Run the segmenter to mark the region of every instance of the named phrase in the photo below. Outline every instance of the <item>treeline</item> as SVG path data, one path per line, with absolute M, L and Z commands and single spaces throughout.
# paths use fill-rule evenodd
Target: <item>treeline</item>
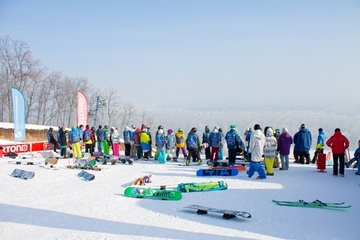
M 31 124 L 60 126 L 70 127 L 77 123 L 77 91 L 82 91 L 86 96 L 88 100 L 88 123 L 91 127 L 94 123 L 96 100 L 99 95 L 100 101 L 96 122 L 97 125 L 102 124 L 117 127 L 122 129 L 127 125 L 146 123 L 151 126 L 155 124 L 152 116 L 144 110 L 138 110 L 134 104 L 130 102 L 122 101 L 116 86 L 98 87 L 91 84 L 87 78 L 66 76 L 64 73 L 56 71 L 50 71 L 43 65 L 39 59 L 35 59 L 27 43 L 20 40 L 16 40 L 12 39 L 8 36 L 0 36 L 0 82 L 1 86 L 0 91 L 0 122 L 13 122 L 13 116 L 11 94 L 10 87 L 16 87 L 24 94 L 26 101 L 26 123 Z

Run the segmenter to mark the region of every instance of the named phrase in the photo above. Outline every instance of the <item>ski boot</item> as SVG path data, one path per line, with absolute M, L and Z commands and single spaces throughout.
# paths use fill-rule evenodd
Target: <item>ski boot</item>
M 200 159 L 198 159 L 197 163 L 199 164 L 197 165 L 202 165 L 202 160 Z
M 186 166 L 189 166 L 190 165 L 190 161 L 191 160 L 187 159 L 185 161 Z
M 209 160 L 210 161 L 208 161 L 205 163 L 209 166 L 213 166 L 213 162 Z

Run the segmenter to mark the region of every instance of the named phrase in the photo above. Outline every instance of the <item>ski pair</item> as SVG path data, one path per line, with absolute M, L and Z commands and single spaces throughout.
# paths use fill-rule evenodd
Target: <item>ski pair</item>
M 295 201 L 285 201 L 271 200 L 274 202 L 279 205 L 284 206 L 304 207 L 315 208 L 342 209 L 352 207 L 349 205 L 343 205 L 346 203 L 342 202 L 337 202 L 331 203 L 327 202 L 323 202 L 319 200 L 316 200 L 311 202 L 307 202 L 303 200 Z

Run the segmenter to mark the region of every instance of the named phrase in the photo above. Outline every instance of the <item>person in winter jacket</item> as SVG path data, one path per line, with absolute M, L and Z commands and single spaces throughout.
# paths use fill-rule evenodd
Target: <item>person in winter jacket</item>
M 209 140 L 210 130 L 208 126 L 205 126 L 205 131 L 202 136 L 202 146 L 205 151 L 205 159 L 208 160 L 210 159 L 210 145 Z
M 186 144 L 188 151 L 188 155 L 186 159 L 186 165 L 190 165 L 190 160 L 191 156 L 193 158 L 193 162 L 195 162 L 197 161 L 199 165 L 203 162 L 202 161 L 200 157 L 200 153 L 201 145 L 199 137 L 197 133 L 197 128 L 195 127 L 193 127 L 187 136 L 186 140 Z
M 265 179 L 266 177 L 265 171 L 261 165 L 262 158 L 264 151 L 263 153 L 265 142 L 265 136 L 261 130 L 261 128 L 259 124 L 255 124 L 254 126 L 254 130 L 250 138 L 249 149 L 251 156 L 250 167 L 248 171 L 247 172 L 249 178 L 250 178 L 254 175 L 255 171 L 258 172 L 259 176 L 255 179 Z
M 54 148 L 54 152 L 58 152 L 56 151 L 58 147 L 58 142 L 54 137 L 53 132 L 53 128 L 51 127 L 50 126 L 49 130 L 48 130 L 46 135 L 47 135 L 48 142 L 53 144 Z
M 113 127 L 111 129 L 112 135 L 111 133 L 111 138 L 113 154 L 114 156 L 119 157 L 120 155 L 120 151 L 119 147 L 120 145 L 120 134 L 119 134 L 117 129 Z
M 166 140 L 166 136 L 164 133 L 163 129 L 159 129 L 155 137 L 157 151 L 158 153 L 157 158 L 159 163 L 166 163 L 167 159 L 166 154 L 166 147 L 167 143 Z
M 251 128 L 247 128 L 244 134 L 245 144 L 246 148 L 245 146 L 244 158 L 246 161 L 250 161 L 249 146 L 250 138 L 252 133 Z
M 277 147 L 280 154 L 281 166 L 280 170 L 288 170 L 289 168 L 289 158 L 291 145 L 293 142 L 291 135 L 288 132 L 287 128 L 285 126 L 282 130 L 282 132 L 278 139 L 278 147 Z
M 300 163 L 299 158 L 299 145 L 297 144 L 298 134 L 299 136 L 299 131 L 295 133 L 293 137 L 294 148 L 293 149 L 293 155 L 295 160 L 294 163 Z M 299 129 L 300 131 L 300 128 Z
M 149 159 L 149 150 L 151 149 L 150 142 L 151 140 L 148 134 L 147 133 L 147 129 L 145 125 L 144 125 L 142 130 L 140 134 L 140 140 L 143 153 L 143 157 L 146 159 Z
M 168 129 L 168 133 L 166 137 L 166 154 L 167 152 L 166 160 L 171 160 L 172 158 L 174 162 L 177 162 L 177 160 L 175 152 L 175 148 L 176 140 L 174 131 L 172 129 Z
M 75 159 L 79 159 L 83 156 L 82 155 L 80 144 L 81 140 L 80 141 L 80 136 L 79 132 L 78 127 L 74 126 L 71 129 L 70 133 L 69 131 L 69 140 L 71 144 L 71 147 L 73 152 L 73 156 Z
M 176 145 L 175 143 L 176 149 L 176 159 L 180 158 L 179 157 L 179 154 L 180 150 L 181 150 L 184 157 L 186 159 L 188 155 L 186 150 L 185 143 L 186 139 L 182 128 L 179 128 L 176 134 L 175 135 Z
M 102 125 L 99 125 L 97 130 L 96 131 L 97 145 L 97 151 L 99 152 L 103 152 L 103 143 L 104 139 L 102 133 Z
M 274 174 L 273 167 L 274 163 L 274 159 L 277 153 L 276 151 L 277 149 L 277 140 L 273 134 L 273 130 L 272 128 L 268 128 L 266 133 L 264 149 L 264 158 L 266 169 L 266 175 L 271 176 L 275 175 Z
M 323 150 L 324 151 L 326 137 L 324 132 L 322 128 L 319 128 L 318 130 L 319 134 L 317 140 L 316 149 L 312 160 L 311 163 L 315 164 L 317 160 L 318 156 L 319 153 L 323 154 Z
M 337 176 L 339 172 L 340 176 L 344 177 L 345 157 L 345 151 L 349 146 L 349 141 L 341 132 L 340 128 L 336 128 L 334 134 L 326 141 L 326 145 L 332 149 L 333 159 L 333 176 Z M 339 162 L 339 167 L 338 164 L 338 160 Z
M 125 150 L 125 156 L 126 158 L 130 158 L 131 144 L 130 136 L 131 132 L 129 126 L 126 126 L 124 130 L 123 131 L 123 135 Z
M 93 144 L 91 136 L 91 130 L 89 126 L 90 125 L 86 125 L 85 130 L 83 132 L 83 136 L 82 138 L 85 145 L 85 152 L 90 152 L 91 156 L 92 154 L 91 150 L 92 148 L 92 142 Z
M 225 136 L 223 132 L 222 128 L 218 128 L 220 129 L 218 130 L 221 136 L 221 142 L 218 154 L 218 158 L 219 160 L 223 160 L 224 158 L 224 148 L 223 150 L 225 141 Z
M 357 164 L 357 169 L 358 169 L 356 173 L 354 174 L 359 175 L 360 175 L 360 168 L 359 164 L 360 156 L 360 139 L 358 142 L 358 147 L 355 152 L 354 154 L 354 158 L 350 159 L 348 163 L 346 163 L 346 167 L 349 168 L 353 162 L 357 162 L 356 163 L 354 167 L 354 169 Z
M 236 126 L 237 125 L 233 124 L 231 125 L 230 126 L 230 131 L 229 131 L 225 134 L 225 138 L 227 145 L 228 151 L 228 155 L 229 165 L 234 165 L 236 160 L 236 153 L 237 149 L 240 145 L 241 148 L 243 145 L 242 141 L 236 130 Z
M 218 154 L 219 150 L 222 145 L 222 136 L 220 132 L 219 131 L 219 127 L 217 126 L 215 126 L 213 130 L 209 135 L 209 143 L 211 148 L 210 161 L 217 161 L 218 159 Z
M 103 146 L 103 151 L 104 155 L 109 155 L 111 143 L 110 132 L 107 125 L 104 125 L 103 129 L 102 130 Z
M 63 127 L 61 127 L 59 131 L 59 137 L 60 151 L 60 155 L 64 158 L 66 158 L 67 140 L 67 132 L 65 128 Z
M 302 124 L 298 133 L 295 144 L 297 145 L 299 158 L 299 162 L 302 164 L 310 164 L 310 154 L 309 152 L 311 148 L 312 142 L 312 136 L 310 131 L 306 128 L 305 129 L 305 124 Z M 305 157 L 306 161 L 305 163 L 304 159 Z M 295 136 L 294 139 L 295 141 Z
M 136 151 L 136 155 L 137 159 L 141 159 L 143 157 L 143 153 L 141 144 L 140 139 L 141 130 L 142 129 L 138 128 L 134 131 L 133 140 L 134 138 L 134 146 Z

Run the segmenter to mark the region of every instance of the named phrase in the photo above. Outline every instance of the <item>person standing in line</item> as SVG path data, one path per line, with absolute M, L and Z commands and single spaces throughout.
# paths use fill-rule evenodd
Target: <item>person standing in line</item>
M 80 138 L 79 129 L 75 126 L 74 126 L 69 133 L 69 140 L 71 144 L 71 146 L 73 153 L 73 158 L 78 159 L 80 159 L 82 156 L 81 148 L 80 146 L 81 142 Z
M 134 130 L 135 133 L 133 139 L 134 137 L 134 146 L 136 151 L 136 155 L 134 156 L 138 159 L 141 159 L 143 156 L 143 152 L 140 140 L 141 129 L 139 128 L 137 128 L 135 132 Z
M 130 128 L 127 126 L 126 126 L 123 132 L 123 136 L 125 149 L 125 158 L 130 158 L 131 145 L 130 136 Z
M 208 139 L 211 148 L 210 161 L 217 161 L 218 159 L 218 155 L 221 144 L 222 141 L 220 132 L 219 131 L 219 127 L 217 126 L 215 126 L 213 130 L 209 135 L 209 141 Z
M 299 156 L 299 145 L 297 144 L 298 134 L 299 136 L 299 131 L 295 133 L 293 137 L 293 141 L 294 145 L 293 154 L 295 160 L 294 163 L 300 163 Z M 300 131 L 300 128 L 299 129 Z
M 138 156 L 137 149 L 137 145 L 135 145 L 135 135 L 137 134 L 137 130 L 135 126 L 136 125 L 132 125 L 131 129 L 130 130 L 130 147 L 131 145 L 130 152 L 130 158 L 137 158 Z M 141 130 L 140 131 L 141 133 Z
M 86 125 L 85 130 L 83 132 L 83 142 L 85 145 L 85 151 L 87 154 L 89 151 L 92 156 L 91 148 L 92 148 L 91 131 L 89 125 Z
M 90 151 L 90 152 L 92 156 L 95 150 L 97 140 L 95 126 L 92 126 L 90 131 L 90 135 L 92 143 Z
M 208 126 L 205 126 L 205 132 L 203 133 L 202 140 L 202 146 L 205 151 L 205 157 L 206 161 L 209 160 L 210 160 L 210 149 L 209 138 L 210 130 Z
M 103 141 L 104 141 L 102 133 L 102 125 L 99 125 L 97 131 L 96 129 L 97 144 L 98 142 L 97 147 L 97 151 L 102 153 L 103 151 Z
M 193 162 L 195 162 L 197 161 L 199 165 L 203 162 L 202 161 L 200 157 L 200 153 L 201 145 L 199 137 L 197 133 L 197 128 L 195 127 L 194 126 L 188 134 L 186 140 L 186 145 L 188 149 L 188 155 L 186 159 L 186 165 L 190 165 L 190 159 L 193 158 Z
M 141 145 L 143 152 L 143 158 L 148 159 L 149 159 L 149 151 L 151 147 L 150 144 L 151 139 L 147 133 L 147 129 L 145 125 L 143 123 L 143 127 L 142 130 L 140 134 L 140 139 Z
M 277 153 L 276 154 L 277 146 L 277 140 L 274 136 L 273 134 L 273 130 L 271 127 L 267 129 L 265 140 L 264 151 L 264 160 L 266 168 L 266 175 L 269 176 L 273 176 L 274 174 L 273 167 L 274 163 L 274 159 Z
M 110 138 L 110 132 L 107 125 L 105 125 L 102 131 L 102 138 L 104 139 L 103 144 L 103 150 L 104 155 L 108 156 L 110 152 L 111 139 Z
M 180 127 L 175 135 L 176 142 L 175 147 L 176 145 L 176 159 L 177 161 L 179 157 L 179 153 L 181 149 L 184 159 L 186 159 L 188 155 L 187 151 L 186 150 L 185 143 L 186 139 L 184 135 L 182 127 L 181 129 Z
M 261 167 L 261 162 L 263 159 L 263 153 L 265 142 L 265 136 L 261 130 L 261 128 L 259 124 L 255 124 L 254 127 L 254 131 L 251 136 L 250 138 L 250 142 L 249 151 L 251 155 L 250 167 L 248 171 L 247 172 L 249 178 L 250 178 L 254 175 L 255 171 L 258 172 L 259 176 L 255 178 L 258 180 L 261 179 L 266 179 L 266 175 L 264 170 L 262 166 Z
M 218 158 L 219 160 L 223 160 L 224 158 L 224 151 L 223 147 L 225 142 L 225 138 L 222 128 L 219 128 L 219 132 L 221 136 L 221 141 L 219 150 L 218 154 Z
M 291 135 L 288 132 L 287 128 L 285 127 L 284 127 L 280 136 L 279 135 L 278 144 L 278 150 L 280 154 L 281 166 L 280 170 L 288 170 L 289 168 L 289 158 L 291 145 L 293 142 Z
M 166 159 L 167 161 L 172 159 L 175 162 L 177 162 L 177 160 L 175 152 L 175 148 L 176 140 L 174 131 L 172 129 L 168 129 L 168 133 L 166 137 L 166 152 L 167 154 Z
M 310 154 L 309 152 L 311 148 L 312 142 L 312 136 L 310 131 L 306 128 L 305 129 L 305 124 L 302 124 L 298 133 L 298 135 L 296 139 L 296 143 L 298 146 L 298 152 L 300 160 L 299 160 L 301 164 L 310 164 Z M 306 159 L 306 163 L 305 161 Z
M 334 134 L 326 141 L 326 145 L 332 149 L 333 159 L 333 175 L 337 177 L 338 173 L 339 173 L 341 177 L 344 177 L 345 159 L 345 151 L 349 146 L 349 141 L 341 132 L 340 128 L 336 128 Z M 338 164 L 338 160 L 339 162 L 339 167 Z
M 244 160 L 246 161 L 250 161 L 251 155 L 250 157 L 249 150 L 249 146 L 250 138 L 252 134 L 251 128 L 247 128 L 244 134 L 245 142 L 246 148 L 245 146 Z
M 111 133 L 111 138 L 113 154 L 115 157 L 119 157 L 120 155 L 120 151 L 119 147 L 120 143 L 120 134 L 119 134 L 117 129 L 113 127 L 111 129 L 112 135 Z
M 227 144 L 228 152 L 228 157 L 229 165 L 234 165 L 236 161 L 236 153 L 238 146 L 242 146 L 242 141 L 240 137 L 237 133 L 235 124 L 231 124 L 230 126 L 230 130 L 226 133 L 225 138 Z
M 150 126 L 148 125 L 146 126 L 147 130 L 147 133 L 150 139 L 149 145 L 150 143 L 150 149 L 148 153 L 149 158 L 153 158 L 152 151 L 152 137 L 150 129 Z
M 60 127 L 59 134 L 60 153 L 61 157 L 66 158 L 67 141 L 67 132 L 65 128 L 64 127 Z
M 166 147 L 167 143 L 166 140 L 166 136 L 164 133 L 163 129 L 159 129 L 157 132 L 156 137 L 155 135 L 156 146 L 158 154 L 157 158 L 159 163 L 163 164 L 167 162 L 166 151 Z
M 312 159 L 311 163 L 315 164 L 317 162 L 318 156 L 319 153 L 323 154 L 324 150 L 326 137 L 324 132 L 322 128 L 319 128 L 318 130 L 319 134 L 317 138 L 316 150 L 315 150 L 313 159 Z
M 51 126 L 47 132 L 47 138 L 49 143 L 53 144 L 54 153 L 55 152 L 57 153 L 58 143 L 56 139 L 54 137 L 53 133 L 53 129 Z

